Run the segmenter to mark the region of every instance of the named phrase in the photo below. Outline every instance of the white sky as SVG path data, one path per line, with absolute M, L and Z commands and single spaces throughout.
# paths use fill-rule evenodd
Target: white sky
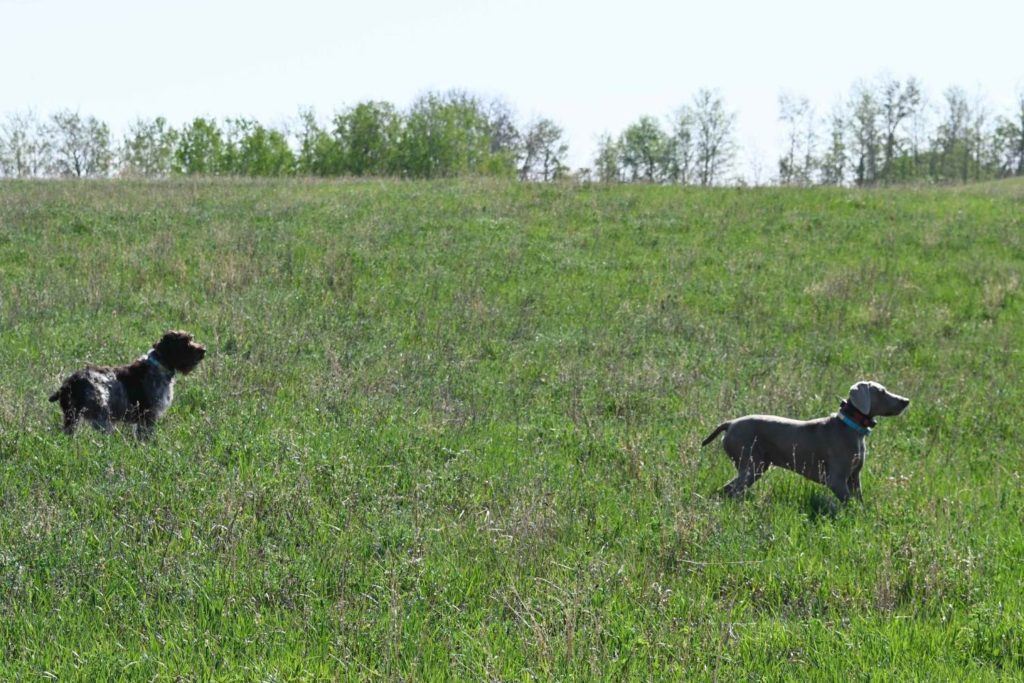
M 104 119 L 119 131 L 135 118 L 163 115 L 176 125 L 196 115 L 255 117 L 267 124 L 281 124 L 294 117 L 300 106 L 313 106 L 322 118 L 344 105 L 371 98 L 389 100 L 402 107 L 423 91 L 462 88 L 484 95 L 504 97 L 524 120 L 544 114 L 567 130 L 572 167 L 590 164 L 598 135 L 605 131 L 616 133 L 644 113 L 664 118 L 688 101 L 699 87 L 717 87 L 738 117 L 739 166 L 750 173 L 752 157 L 760 157 L 763 181 L 773 172 L 782 132 L 777 120 L 777 96 L 784 89 L 808 96 L 822 115 L 848 94 L 853 81 L 886 74 L 899 78 L 916 75 L 934 102 L 950 84 L 984 95 L 995 110 L 1007 110 L 1024 81 L 1024 1 L 974 0 L 970 2 L 875 0 L 839 3 L 826 0 L 690 1 L 525 0 L 518 2 L 451 0 L 387 0 L 352 2 L 177 1 L 0 0 L 0 114 L 30 108 L 43 115 L 65 107 Z

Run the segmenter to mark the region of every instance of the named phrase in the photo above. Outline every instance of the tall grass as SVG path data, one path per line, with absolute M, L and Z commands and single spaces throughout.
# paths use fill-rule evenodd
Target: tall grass
M 1007 183 L 964 190 L 717 189 L 535 185 L 469 180 L 438 182 L 0 182 L 0 679 L 495 679 L 1010 678 L 1024 675 L 1022 384 L 1024 185 Z M 827 490 L 783 471 L 769 473 L 741 503 L 713 495 L 733 474 L 721 449 L 697 444 L 722 419 L 754 411 L 812 418 L 833 411 L 851 383 L 872 378 L 915 400 L 908 414 L 883 422 L 870 438 L 863 503 L 838 508 Z M 199 370 L 179 382 L 176 401 L 150 443 L 85 431 L 68 440 L 47 397 L 65 374 L 86 362 L 122 363 L 142 353 L 168 328 L 187 328 L 211 349 Z

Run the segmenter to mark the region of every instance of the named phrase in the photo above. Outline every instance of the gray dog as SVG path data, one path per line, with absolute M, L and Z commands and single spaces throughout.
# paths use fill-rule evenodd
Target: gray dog
M 848 401 L 843 401 L 838 412 L 825 417 L 807 421 L 802 421 L 767 415 L 750 415 L 722 423 L 701 444 L 708 445 L 724 430 L 723 446 L 738 471 L 737 476 L 722 489 L 725 494 L 737 497 L 760 478 L 772 464 L 789 469 L 830 488 L 841 501 L 846 502 L 852 494 L 861 499 L 859 474 L 866 458 L 865 439 L 875 425 L 875 416 L 895 416 L 904 411 L 911 400 L 892 393 L 876 382 L 860 381 L 851 387 Z

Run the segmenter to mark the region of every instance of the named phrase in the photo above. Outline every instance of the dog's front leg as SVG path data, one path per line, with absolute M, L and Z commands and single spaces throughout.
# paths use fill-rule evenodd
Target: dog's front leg
M 78 425 L 80 418 L 78 412 L 70 409 L 64 412 L 62 428 L 63 432 L 69 436 L 74 434 Z
M 846 503 L 850 497 L 850 490 L 845 477 L 838 477 L 830 479 L 828 486 L 839 499 L 841 502 Z
M 155 430 L 155 421 L 150 414 L 143 414 L 135 426 L 135 434 L 137 439 L 141 441 L 146 441 L 151 438 Z
M 853 471 L 847 481 L 848 487 L 851 494 L 859 500 L 863 500 L 861 491 L 861 487 L 859 475 L 859 469 L 854 471 Z

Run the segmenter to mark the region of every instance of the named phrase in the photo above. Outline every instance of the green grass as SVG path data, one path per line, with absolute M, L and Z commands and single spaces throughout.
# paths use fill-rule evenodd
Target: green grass
M 417 182 L 0 182 L 0 680 L 409 678 L 413 679 L 991 679 L 1024 677 L 1024 539 L 1023 358 L 1024 184 L 1004 183 L 966 189 L 814 190 L 543 186 L 481 181 Z M 835 506 L 831 492 L 785 471 L 771 471 L 741 503 L 713 495 L 734 473 L 720 446 L 698 449 L 699 441 L 723 419 L 754 411 L 812 418 L 833 411 L 851 383 L 870 377 L 915 400 L 908 414 L 882 422 L 870 438 L 862 504 Z M 83 430 L 71 441 L 59 432 L 58 410 L 45 400 L 65 374 L 86 362 L 119 363 L 135 358 L 167 328 L 187 328 L 210 347 L 205 364 L 178 384 L 177 399 L 149 444 Z

